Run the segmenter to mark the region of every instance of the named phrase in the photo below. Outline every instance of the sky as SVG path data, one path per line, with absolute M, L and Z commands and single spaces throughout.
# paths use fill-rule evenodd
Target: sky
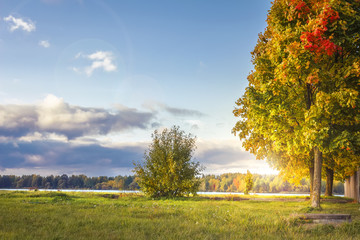
M 197 138 L 194 159 L 204 165 L 204 174 L 218 174 L 230 172 L 244 172 L 248 169 L 253 173 L 268 174 L 278 173 L 264 161 L 255 160 L 254 156 L 244 150 L 240 140 L 230 132 L 237 120 L 232 113 L 237 99 L 242 96 L 247 85 L 247 76 L 253 68 L 251 61 L 251 52 L 256 44 L 259 33 L 265 30 L 267 13 L 270 8 L 270 0 L 241 1 L 237 0 L 222 1 L 218 0 L 151 0 L 0 0 L 0 175 L 9 174 L 21 175 L 26 174 L 84 174 L 90 176 L 132 175 L 133 162 L 141 162 L 145 151 L 151 142 L 151 133 L 176 126 Z

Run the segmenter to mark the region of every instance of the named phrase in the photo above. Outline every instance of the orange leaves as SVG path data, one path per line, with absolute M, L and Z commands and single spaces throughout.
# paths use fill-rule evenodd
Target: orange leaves
M 328 25 L 340 19 L 339 13 L 332 8 L 329 4 L 330 0 L 321 1 L 317 1 L 309 5 L 304 1 L 300 0 L 291 0 L 289 6 L 293 8 L 294 13 L 292 14 L 297 14 L 297 18 L 302 18 L 307 17 L 307 26 L 306 26 L 309 30 L 302 33 L 301 37 L 301 41 L 304 45 L 304 49 L 314 53 L 318 58 L 322 55 L 333 56 L 337 52 L 341 53 L 342 48 L 331 41 L 331 37 L 326 37 L 326 32 L 328 32 Z M 320 13 L 318 9 L 322 9 Z
M 297 17 L 300 18 L 306 17 L 310 14 L 316 13 L 319 9 L 323 9 L 319 17 L 320 22 L 322 22 L 322 25 L 326 25 L 335 21 L 339 19 L 340 19 L 339 14 L 338 12 L 332 9 L 330 5 L 329 6 L 330 1 L 328 0 L 318 1 L 320 0 L 310 2 L 310 4 L 309 4 L 302 0 L 291 0 L 289 4 L 289 5 L 293 10 L 296 15 L 297 13 Z
M 325 5 L 323 10 L 319 17 L 320 17 L 321 23 L 323 25 L 328 25 L 326 24 L 331 23 L 339 19 L 340 19 L 339 13 L 336 11 L 332 9 L 330 5 Z
M 301 48 L 301 43 L 297 41 L 295 41 L 293 42 L 287 46 L 287 51 L 295 58 L 297 58 L 300 53 L 301 55 L 302 46 Z
M 303 1 L 301 0 L 291 0 L 290 4 L 288 5 L 294 7 L 294 9 L 297 13 L 297 17 L 300 18 L 305 17 L 309 14 L 310 10 L 309 6 Z
M 328 56 L 332 56 L 337 52 L 341 52 L 342 48 L 339 46 L 335 44 L 328 39 L 323 36 L 323 32 L 321 31 L 317 28 L 314 32 L 304 32 L 301 36 L 301 41 L 305 43 L 305 44 L 304 48 L 309 51 L 313 52 L 318 55 L 327 54 Z
M 276 0 L 271 9 L 267 23 L 266 34 L 260 36 L 253 58 L 254 71 L 249 78 L 249 87 L 246 91 L 242 108 L 243 113 L 239 114 L 239 110 L 235 112 L 241 119 L 237 124 L 233 131 L 239 133 L 240 137 L 244 142 L 245 149 L 256 155 L 258 159 L 266 158 L 270 159 L 283 169 L 287 168 L 286 163 L 296 164 L 290 157 L 309 156 L 312 148 L 317 146 L 326 153 L 335 152 L 349 155 L 358 150 L 358 141 L 360 134 L 356 129 L 360 121 L 359 108 L 360 88 L 359 90 L 360 59 L 356 51 L 359 49 L 359 40 L 358 27 L 360 23 L 358 16 L 359 10 L 355 10 L 349 7 L 351 1 L 339 0 Z
M 312 84 L 317 84 L 319 81 L 319 77 L 317 72 L 313 72 L 315 73 L 310 73 L 307 78 L 307 83 Z
M 356 62 L 354 62 L 352 66 L 351 72 L 357 77 L 360 77 L 360 61 Z M 360 82 L 357 84 L 360 85 Z M 347 77 L 349 76 L 344 76 Z M 349 74 L 350 76 L 350 73 Z
M 310 32 L 303 32 L 303 33 L 300 38 L 303 43 L 305 43 L 305 44 L 304 48 L 309 51 L 314 53 L 319 57 L 324 54 L 329 55 L 327 56 L 332 56 L 337 52 L 341 53 L 342 49 L 342 48 L 334 43 L 324 36 L 325 31 L 326 32 L 325 28 L 327 29 L 325 26 L 324 28 L 317 27 L 314 31 Z

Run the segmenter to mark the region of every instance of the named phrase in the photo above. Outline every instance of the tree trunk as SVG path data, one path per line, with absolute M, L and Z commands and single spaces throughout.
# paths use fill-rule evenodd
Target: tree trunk
M 311 167 L 309 167 L 310 179 L 310 199 L 312 199 L 313 194 L 314 178 L 314 170 L 313 163 Z
M 333 169 L 331 169 L 327 167 L 326 168 L 326 185 L 325 196 L 332 196 L 333 194 L 333 179 L 334 173 Z
M 317 146 L 314 149 L 314 176 L 312 196 L 311 202 L 311 206 L 314 208 L 320 208 L 321 185 L 321 178 L 322 158 L 322 153 Z
M 347 178 L 346 177 L 345 186 L 345 192 L 344 196 L 347 197 L 352 198 L 358 203 L 360 203 L 360 196 L 359 181 L 360 169 L 353 174 L 353 175 Z
M 312 201 L 313 194 L 314 178 L 314 154 L 312 149 L 309 156 L 309 166 L 310 182 L 310 198 Z
M 360 169 L 359 167 L 357 173 L 356 171 L 354 176 L 355 186 L 355 195 L 354 200 L 358 203 L 360 203 Z

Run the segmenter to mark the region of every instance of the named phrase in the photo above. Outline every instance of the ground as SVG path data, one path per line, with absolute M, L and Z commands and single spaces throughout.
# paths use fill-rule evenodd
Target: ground
M 353 203 L 322 202 L 322 213 L 338 213 L 351 214 L 353 222 L 337 225 L 316 225 L 311 227 L 298 218 L 293 218 L 294 214 L 321 212 L 309 207 L 309 200 L 296 198 L 283 201 L 244 200 L 228 197 L 213 199 L 209 197 L 194 197 L 171 199 L 150 199 L 138 194 L 71 193 L 55 192 L 15 192 L 0 191 L 0 239 L 338 239 L 360 239 L 360 205 Z

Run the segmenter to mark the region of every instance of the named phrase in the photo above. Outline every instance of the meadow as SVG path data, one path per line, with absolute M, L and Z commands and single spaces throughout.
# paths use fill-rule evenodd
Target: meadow
M 131 194 L 42 192 L 0 191 L 0 239 L 164 239 L 360 239 L 360 204 L 349 203 L 322 202 L 322 213 L 346 213 L 352 215 L 352 222 L 335 225 L 318 225 L 305 223 L 296 217 L 300 213 L 317 212 L 309 207 L 309 202 L 298 197 L 284 201 L 261 201 L 234 199 L 230 197 L 191 197 L 171 199 L 152 199 L 139 194 Z

